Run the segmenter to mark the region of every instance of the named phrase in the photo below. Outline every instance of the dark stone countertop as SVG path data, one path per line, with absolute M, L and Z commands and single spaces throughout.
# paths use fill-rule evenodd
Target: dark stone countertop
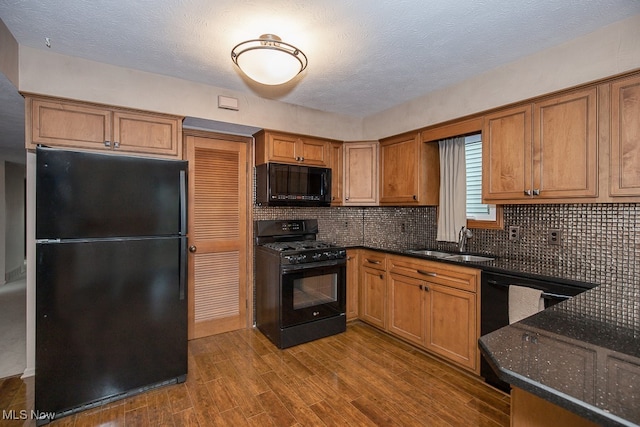
M 609 323 L 606 314 L 593 315 L 593 308 L 601 304 L 602 300 L 612 296 L 606 292 L 606 285 L 602 285 L 530 317 L 486 335 L 480 338 L 480 348 L 501 378 L 509 383 L 602 425 L 640 426 L 640 329 L 632 323 L 628 326 L 617 326 L 618 316 Z M 622 301 L 607 301 L 624 308 Z
M 480 348 L 502 380 L 599 424 L 615 426 L 640 426 L 640 293 L 637 289 L 622 293 L 615 284 L 601 284 L 571 299 L 551 307 L 535 315 L 481 337 L 479 341 Z M 498 258 L 493 261 L 479 263 L 450 261 L 421 256 L 415 257 L 463 265 L 489 271 L 584 285 L 575 276 L 536 261 L 526 262 Z M 412 256 L 408 251 L 389 250 L 381 248 L 361 247 L 367 249 Z

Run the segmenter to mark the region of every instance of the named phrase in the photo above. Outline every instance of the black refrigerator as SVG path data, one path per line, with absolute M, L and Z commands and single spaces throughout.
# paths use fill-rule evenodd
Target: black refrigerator
M 38 148 L 36 155 L 36 346 L 35 409 L 42 414 L 56 413 L 56 418 L 162 385 L 185 381 L 187 372 L 186 193 L 187 162 Z

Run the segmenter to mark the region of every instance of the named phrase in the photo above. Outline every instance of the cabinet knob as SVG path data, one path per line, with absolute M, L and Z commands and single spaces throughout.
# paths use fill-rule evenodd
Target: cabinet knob
M 539 196 L 540 194 L 540 190 L 538 189 L 534 189 L 533 191 L 533 195 L 535 196 Z
M 532 191 L 530 190 L 525 190 L 524 193 L 526 196 L 530 196 L 532 195 Z
M 349 199 L 349 197 L 345 197 L 345 200 L 348 201 Z
M 116 149 L 120 148 L 120 143 L 118 142 L 114 142 L 114 148 Z
M 417 200 L 417 196 L 415 195 L 413 195 L 413 199 L 414 201 Z
M 380 279 L 384 279 L 384 275 L 382 274 L 380 274 L 379 277 Z
M 109 141 L 104 141 L 104 145 L 105 147 L 109 147 L 111 146 L 111 142 Z
M 197 247 L 194 245 L 193 245 L 189 247 L 189 252 L 194 253 L 197 251 Z

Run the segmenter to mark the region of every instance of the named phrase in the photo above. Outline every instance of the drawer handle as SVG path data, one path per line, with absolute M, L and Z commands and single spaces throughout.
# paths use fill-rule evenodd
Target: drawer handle
M 424 271 L 425 270 L 416 270 L 418 273 L 424 275 L 432 277 L 437 277 L 437 273 Z
M 369 259 L 365 259 L 368 263 L 377 264 L 381 264 L 381 262 L 379 261 L 377 261 Z

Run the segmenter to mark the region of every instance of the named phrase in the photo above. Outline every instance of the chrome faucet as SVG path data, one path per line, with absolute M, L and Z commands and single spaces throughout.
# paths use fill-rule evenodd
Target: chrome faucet
M 472 231 L 467 228 L 465 227 L 467 226 L 462 226 L 459 232 L 458 247 L 459 252 L 466 252 L 467 240 L 473 236 L 473 235 Z

